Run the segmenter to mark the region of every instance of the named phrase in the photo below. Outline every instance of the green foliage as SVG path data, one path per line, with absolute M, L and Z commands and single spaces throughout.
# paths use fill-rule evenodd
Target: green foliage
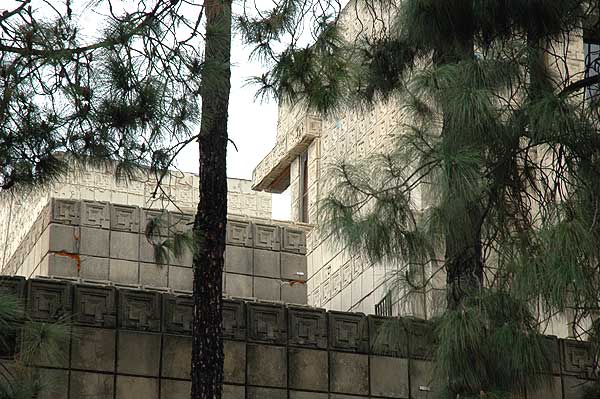
M 167 214 L 164 212 L 148 220 L 144 230 L 145 237 L 152 246 L 154 250 L 154 259 L 158 265 L 164 265 L 170 262 L 173 258 L 180 259 L 188 252 L 194 254 L 198 245 L 192 230 L 182 232 L 175 229 L 176 226 L 171 224 L 167 220 Z

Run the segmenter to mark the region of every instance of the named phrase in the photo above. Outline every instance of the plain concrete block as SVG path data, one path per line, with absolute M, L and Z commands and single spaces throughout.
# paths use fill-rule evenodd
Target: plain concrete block
M 328 392 L 328 351 L 320 350 L 289 348 L 289 383 L 291 389 L 302 390 L 323 391 Z
M 561 398 L 562 392 L 562 384 L 560 376 L 549 376 L 546 380 L 541 383 L 541 386 L 536 389 L 532 390 L 528 390 L 527 395 L 527 399 L 546 399 Z M 419 396 L 413 395 L 417 398 L 427 398 L 423 395 Z M 414 384 L 411 384 L 413 392 L 415 391 Z
M 242 275 L 237 274 L 225 273 L 225 278 L 226 292 L 228 295 L 242 297 L 253 297 L 253 280 L 252 276 Z
M 286 348 L 266 345 L 252 344 L 248 344 L 247 349 L 247 370 L 248 384 L 273 387 L 280 387 L 285 388 L 287 385 L 287 359 Z
M 47 241 L 47 247 L 49 252 L 56 252 L 79 253 L 79 227 L 57 224 L 50 224 L 43 235 L 43 239 Z
M 155 249 L 151 242 L 150 243 L 144 234 L 139 234 L 139 249 L 140 247 L 139 257 L 140 261 L 150 263 L 156 263 Z M 158 240 L 160 238 L 153 238 L 153 239 L 157 240 L 156 242 L 163 242 Z M 159 240 L 165 240 L 165 238 L 161 238 Z
M 240 384 L 244 384 L 246 381 L 245 375 L 246 357 L 246 342 L 224 340 L 224 381 L 229 383 Z
M 139 254 L 139 234 L 135 233 L 118 231 L 111 231 L 110 242 L 110 257 L 115 259 L 138 260 Z
M 151 376 L 158 376 L 161 350 L 161 342 L 159 334 L 146 333 L 121 330 L 118 337 L 117 368 L 117 373 Z
M 415 360 L 411 360 L 410 369 L 410 373 L 412 397 L 416 399 L 428 399 L 436 395 L 441 388 L 442 382 L 440 381 L 436 381 L 434 373 L 434 365 L 431 361 Z
M 227 245 L 225 252 L 225 270 L 228 272 L 242 274 L 253 275 L 253 249 L 251 248 Z
M 147 399 L 158 399 L 159 395 L 158 388 L 159 387 L 158 380 L 154 378 L 134 377 L 118 375 L 117 378 L 116 399 L 133 399 L 131 397 Z
M 92 373 L 88 372 L 72 371 L 70 382 L 70 397 L 75 398 L 113 399 L 114 385 L 114 380 L 113 375 Z
M 67 399 L 68 397 L 69 377 L 68 370 L 48 369 L 40 369 L 40 379 L 45 383 L 45 388 L 38 397 L 40 399 Z
M 115 363 L 116 341 L 115 330 L 85 327 L 75 327 L 73 333 L 73 338 L 71 353 L 71 367 L 78 369 L 99 371 L 110 372 L 114 371 Z
M 326 393 L 309 392 L 299 391 L 293 391 L 293 390 L 289 392 L 289 398 L 292 399 L 329 399 L 329 395 Z
M 576 377 L 563 375 L 562 384 L 563 385 L 564 399 L 579 399 L 583 398 L 584 393 L 586 389 L 590 387 L 594 382 L 591 380 L 580 379 Z
M 305 281 L 307 278 L 307 257 L 304 255 L 281 252 L 281 279 L 300 280 Z
M 86 279 L 103 280 L 109 280 L 109 258 L 104 258 L 89 256 L 80 256 L 80 268 L 79 277 Z
M 163 379 L 161 381 L 161 399 L 189 399 L 191 390 L 191 381 L 183 381 Z
M 190 379 L 191 365 L 191 337 L 170 335 L 164 335 L 162 357 L 162 377 L 174 378 Z
M 190 250 L 186 248 L 180 256 L 178 257 L 172 254 L 171 255 L 170 260 L 170 264 L 182 266 L 186 267 L 191 268 L 193 264 L 193 261 L 194 253 Z
M 129 284 L 137 284 L 139 280 L 138 275 L 138 270 L 139 266 L 137 262 L 131 261 L 122 260 L 114 259 L 110 259 L 109 264 L 109 280 L 113 282 Z
M 165 265 L 159 265 L 152 263 L 140 263 L 139 280 L 140 284 L 145 285 L 157 287 L 168 287 L 168 272 L 169 268 Z
M 187 290 L 191 291 L 193 288 L 193 269 L 191 268 L 175 266 L 168 266 L 169 270 L 168 283 L 169 288 L 181 290 Z
M 245 399 L 245 386 L 231 385 L 224 384 L 223 386 L 222 393 L 222 399 Z
M 247 399 L 287 399 L 287 390 L 283 389 L 279 389 L 256 387 L 248 387 L 248 394 Z
M 288 283 L 284 282 L 281 286 L 281 300 L 286 303 L 299 304 L 307 304 L 307 288 L 306 284 L 300 283 Z
M 80 227 L 80 247 L 79 254 L 103 257 L 109 257 L 110 245 L 110 231 L 95 228 L 85 227 Z
M 78 260 L 76 256 L 70 256 L 67 254 L 49 253 L 46 258 L 47 266 L 47 275 L 51 276 L 72 277 L 78 277 Z
M 260 249 L 254 249 L 253 260 L 254 258 L 254 275 L 263 277 L 280 278 L 280 259 L 281 261 L 280 252 L 275 252 L 275 251 Z
M 384 396 L 390 398 L 407 398 L 409 395 L 408 372 L 408 360 L 401 358 L 377 356 L 371 356 L 370 363 L 371 394 L 377 396 Z
M 331 392 L 361 395 L 369 395 L 369 362 L 368 355 L 360 354 L 336 352 L 330 352 L 330 386 Z
M 281 280 L 272 278 L 255 277 L 253 280 L 253 296 L 261 299 L 272 300 L 281 300 Z

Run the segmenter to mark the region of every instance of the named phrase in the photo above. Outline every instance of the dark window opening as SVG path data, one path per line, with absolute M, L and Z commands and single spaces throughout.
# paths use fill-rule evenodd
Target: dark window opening
M 309 223 L 309 209 L 308 186 L 308 153 L 306 152 L 300 156 L 300 175 L 299 208 L 299 213 L 300 211 L 299 220 L 300 222 Z
M 600 74 L 600 42 L 587 39 L 584 39 L 585 72 L 585 78 L 593 77 Z M 599 99 L 598 95 L 600 94 L 600 84 L 597 83 L 585 88 L 585 98 L 595 101 Z

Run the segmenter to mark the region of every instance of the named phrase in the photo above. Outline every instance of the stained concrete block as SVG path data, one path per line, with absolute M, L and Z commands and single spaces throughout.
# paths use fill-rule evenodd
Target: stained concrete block
M 133 260 L 137 261 L 139 256 L 139 234 L 135 233 L 119 231 L 111 231 L 110 244 L 110 257 L 116 259 Z
M 264 388 L 254 387 L 248 387 L 248 394 L 247 399 L 287 399 L 287 390 L 283 389 Z
M 170 335 L 165 334 L 163 339 L 162 364 L 162 377 L 174 378 L 190 379 L 191 365 L 191 337 Z
M 169 267 L 165 265 L 159 265 L 152 263 L 140 263 L 139 280 L 140 284 L 152 286 L 157 287 L 168 287 L 168 275 Z
M 79 253 L 79 239 L 80 235 L 79 231 L 79 227 L 57 224 L 50 224 L 44 232 L 42 236 L 43 249 L 47 248 L 51 252 L 56 252 Z
M 225 356 L 224 363 L 224 381 L 229 383 L 240 384 L 244 384 L 246 379 L 245 373 L 246 359 L 246 343 L 244 342 L 224 340 L 224 352 Z
M 76 257 L 69 256 L 68 254 L 48 253 L 47 257 L 41 262 L 46 262 L 45 266 L 47 271 L 47 276 L 75 277 L 78 277 L 78 261 Z
M 171 288 L 181 290 L 187 290 L 191 291 L 193 288 L 193 269 L 185 267 L 173 266 L 168 266 L 169 270 L 169 277 L 168 286 Z
M 222 399 L 245 399 L 245 389 L 247 389 L 243 386 L 233 385 L 229 385 L 225 384 L 223 385 L 222 394 Z
M 411 360 L 410 368 L 411 394 L 415 399 L 428 399 L 438 394 L 441 387 L 441 381 L 436 381 L 434 373 L 434 365 L 431 361 L 417 360 Z
M 409 397 L 408 371 L 408 360 L 401 358 L 377 356 L 371 356 L 370 363 L 371 395 L 378 396 L 384 396 L 388 398 L 405 398 Z
M 137 284 L 139 280 L 138 277 L 138 262 L 114 259 L 110 259 L 109 266 L 109 277 L 110 281 L 119 283 L 132 284 Z
M 40 369 L 40 377 L 45 384 L 46 388 L 39 394 L 39 399 L 68 399 L 69 373 L 67 370 L 50 369 Z
M 253 280 L 253 292 L 254 296 L 261 299 L 272 300 L 281 300 L 281 280 L 270 278 L 255 277 Z
M 248 344 L 247 349 L 247 370 L 248 384 L 273 387 L 280 387 L 285 388 L 287 384 L 287 359 L 286 348 L 266 345 L 252 344 Z
M 83 398 L 106 399 L 113 399 L 114 385 L 114 379 L 112 375 L 106 374 L 100 374 L 87 372 L 73 371 L 72 370 L 70 382 L 70 394 L 71 398 Z
M 290 348 L 288 356 L 289 360 L 289 384 L 291 389 L 302 390 L 323 391 L 328 392 L 328 355 L 327 351 L 321 350 L 304 349 L 296 348 Z
M 80 268 L 79 277 L 86 279 L 103 280 L 109 280 L 109 258 L 104 258 L 89 256 L 80 256 Z
M 225 277 L 226 293 L 231 296 L 246 297 L 253 297 L 253 280 L 252 276 L 243 275 L 227 273 L 226 272 Z
M 161 342 L 159 334 L 155 334 L 120 330 L 118 338 L 117 365 L 117 372 L 124 374 L 131 374 L 149 376 L 158 376 L 161 350 Z
M 281 278 L 285 279 L 296 280 L 301 280 L 305 281 L 307 278 L 307 257 L 304 255 L 294 254 L 283 252 L 281 254 Z
M 115 365 L 116 341 L 115 330 L 84 327 L 74 327 L 71 354 L 71 367 L 78 369 L 99 371 L 110 372 L 114 371 Z
M 293 390 L 289 392 L 289 399 L 329 399 L 329 395 L 326 393 L 309 392 L 297 391 L 293 391 Z
M 227 245 L 225 252 L 225 270 L 228 272 L 242 274 L 253 275 L 253 249 L 251 248 Z
M 361 354 L 334 352 L 330 352 L 330 386 L 331 392 L 338 393 L 343 393 L 359 395 L 369 395 L 369 368 L 368 364 L 369 360 L 367 355 Z
M 109 257 L 110 245 L 110 231 L 95 228 L 85 227 L 80 227 L 80 243 L 79 254 L 102 257 Z
M 158 388 L 158 379 L 139 377 L 134 377 L 117 375 L 116 399 L 132 399 L 132 396 L 136 398 L 151 399 L 158 399 L 159 395 Z
M 269 250 L 257 249 L 255 248 L 253 253 L 254 265 L 254 275 L 263 277 L 280 278 L 280 263 L 281 257 L 280 258 L 281 253 Z
M 299 304 L 307 304 L 307 288 L 306 284 L 300 283 L 292 283 L 292 284 L 284 282 L 281 286 L 281 300 L 286 303 Z
M 183 381 L 163 379 L 161 381 L 161 399 L 189 399 L 191 390 L 191 381 Z

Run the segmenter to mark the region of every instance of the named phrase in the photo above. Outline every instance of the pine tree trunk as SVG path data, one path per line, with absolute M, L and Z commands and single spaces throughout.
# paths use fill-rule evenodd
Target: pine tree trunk
M 204 3 L 207 20 L 205 46 L 205 56 L 201 90 L 202 102 L 201 125 L 199 139 L 199 202 L 193 228 L 198 246 L 193 261 L 194 273 L 193 292 L 194 308 L 191 376 L 192 382 L 191 399 L 220 399 L 223 379 L 222 300 L 222 275 L 224 263 L 227 205 L 226 153 L 228 144 L 227 125 L 230 88 L 231 20 L 231 0 L 208 0 Z

